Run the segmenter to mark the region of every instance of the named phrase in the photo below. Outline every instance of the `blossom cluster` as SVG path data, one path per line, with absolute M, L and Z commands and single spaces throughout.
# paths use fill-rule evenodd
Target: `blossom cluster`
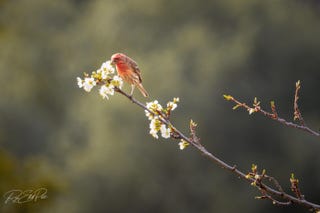
M 115 69 L 112 65 L 110 61 L 105 61 L 97 71 L 93 71 L 90 75 L 86 73 L 84 75 L 84 80 L 77 76 L 77 83 L 79 87 L 79 88 L 83 88 L 86 92 L 91 92 L 92 88 L 98 85 L 101 85 L 99 92 L 103 99 L 109 99 L 109 95 L 114 95 L 114 91 L 115 87 L 117 87 L 121 89 L 123 84 L 123 80 L 117 75 L 114 75 L 115 71 Z
M 98 70 L 94 71 L 90 74 L 84 73 L 83 79 L 77 76 L 77 81 L 78 87 L 83 89 L 84 91 L 89 92 L 96 86 L 100 86 L 99 93 L 103 99 L 109 99 L 109 95 L 110 96 L 114 95 L 115 87 L 121 89 L 123 85 L 123 80 L 117 75 L 115 75 L 115 69 L 110 61 L 105 61 Z M 169 119 L 171 112 L 177 108 L 177 103 L 179 102 L 179 98 L 173 98 L 173 100 L 168 102 L 164 108 L 157 100 L 146 103 L 147 110 L 145 110 L 145 113 L 150 122 L 149 126 L 150 130 L 149 132 L 154 138 L 159 139 L 159 132 L 163 138 L 167 139 L 171 137 L 175 132 L 174 127 L 171 126 Z M 179 144 L 181 151 L 189 145 L 188 141 L 182 140 Z
M 160 131 L 162 137 L 166 139 L 171 137 L 171 132 L 172 134 L 174 130 L 170 124 L 163 122 L 164 120 L 168 120 L 169 116 L 170 116 L 171 112 L 177 108 L 177 103 L 179 102 L 179 98 L 174 98 L 173 101 L 169 101 L 166 106 L 166 108 L 165 108 L 156 100 L 149 102 L 146 103 L 146 107 L 149 109 L 144 111 L 146 116 L 150 121 L 149 127 L 150 129 L 149 133 L 155 138 L 157 139 L 159 138 L 158 134 Z M 181 150 L 185 148 L 188 144 L 187 142 L 183 141 L 179 143 L 179 146 Z

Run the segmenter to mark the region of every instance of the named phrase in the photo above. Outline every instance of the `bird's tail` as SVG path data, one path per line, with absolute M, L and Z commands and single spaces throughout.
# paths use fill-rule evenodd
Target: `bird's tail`
M 146 91 L 141 83 L 137 84 L 136 85 L 144 97 L 148 97 L 149 95 L 147 91 Z

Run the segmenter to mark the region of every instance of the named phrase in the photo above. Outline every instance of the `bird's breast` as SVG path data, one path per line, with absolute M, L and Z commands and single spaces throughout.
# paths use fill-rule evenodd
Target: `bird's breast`
M 121 74 L 125 74 L 126 72 L 130 72 L 131 70 L 131 69 L 127 64 L 123 63 L 119 63 L 116 65 L 118 73 L 121 75 Z

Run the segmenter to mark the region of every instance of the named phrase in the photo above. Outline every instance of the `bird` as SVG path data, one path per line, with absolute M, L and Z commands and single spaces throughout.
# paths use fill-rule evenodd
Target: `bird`
M 149 97 L 148 93 L 142 85 L 141 72 L 139 68 L 137 63 L 132 59 L 126 55 L 122 53 L 116 53 L 111 56 L 111 64 L 115 65 L 118 74 L 123 80 L 131 85 L 131 91 L 130 96 L 132 96 L 134 91 L 135 87 L 137 87 L 144 97 Z

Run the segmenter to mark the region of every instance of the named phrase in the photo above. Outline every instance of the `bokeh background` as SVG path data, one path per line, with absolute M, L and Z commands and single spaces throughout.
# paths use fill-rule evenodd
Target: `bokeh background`
M 135 97 L 143 102 L 157 99 L 163 104 L 175 97 L 180 97 L 181 102 L 171 118 L 177 127 L 188 134 L 188 123 L 191 118 L 198 123 L 198 134 L 206 148 L 230 164 L 236 164 L 241 170 L 249 171 L 252 163 L 257 164 L 279 180 L 284 188 L 289 191 L 289 176 L 292 171 L 300 181 L 301 190 L 310 201 L 320 203 L 320 140 L 304 132 L 288 128 L 258 115 L 250 115 L 244 110 L 232 111 L 232 104 L 223 100 L 222 94 L 230 94 L 248 103 L 252 102 L 255 96 L 261 100 L 263 108 L 268 108 L 271 100 L 275 101 L 279 114 L 290 121 L 293 116 L 293 103 L 294 85 L 297 80 L 302 80 L 300 104 L 304 118 L 308 125 L 319 130 L 320 124 L 320 5 L 318 0 L 270 0 L 266 1 L 252 0 L 169 0 L 102 1 L 96 0 L 0 0 L 0 196 L 12 189 L 33 189 L 44 187 L 48 189 L 48 199 L 21 205 L 0 203 L 0 212 L 220 212 L 308 212 L 303 207 L 275 207 L 268 201 L 255 200 L 253 196 L 260 195 L 257 190 L 206 159 L 191 147 L 180 152 L 176 141 L 160 139 L 155 141 L 148 133 L 148 123 L 143 111 L 121 96 L 116 95 L 108 101 L 102 100 L 96 91 L 87 93 L 77 88 L 76 77 L 96 69 L 115 52 L 123 52 L 135 59 L 141 68 L 145 86 L 152 96 L 146 100 L 136 91 Z

